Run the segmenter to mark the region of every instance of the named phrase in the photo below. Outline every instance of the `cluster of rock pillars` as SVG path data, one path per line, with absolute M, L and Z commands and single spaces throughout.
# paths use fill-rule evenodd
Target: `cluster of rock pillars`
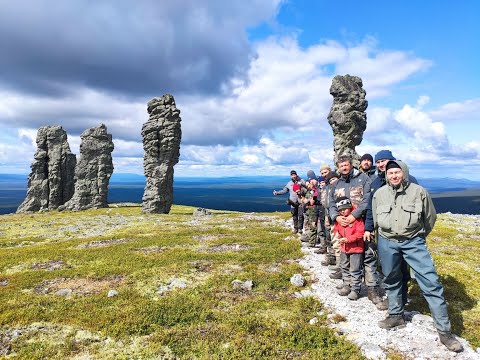
M 107 207 L 108 184 L 114 168 L 111 155 L 114 145 L 105 125 L 101 125 L 88 129 L 81 134 L 80 157 L 77 163 L 76 157 L 70 150 L 66 133 L 61 126 L 47 126 L 39 128 L 36 141 L 37 147 L 28 181 L 28 189 L 26 198 L 16 212 L 32 212 L 46 210 L 70 210 L 77 211 L 95 208 Z M 149 118 L 142 128 L 142 133 L 144 152 L 144 173 L 146 177 L 146 184 L 142 201 L 142 211 L 146 213 L 168 213 L 173 203 L 173 185 L 174 165 L 178 163 L 181 137 L 180 112 L 176 107 L 175 101 L 172 95 L 167 94 L 148 102 L 147 109 Z M 355 147 L 361 143 L 367 123 L 366 109 L 368 105 L 361 77 L 347 75 L 343 76 L 338 75 L 333 78 L 330 92 L 333 97 L 333 103 L 327 119 L 334 133 L 334 162 L 341 155 L 351 155 L 354 165 L 358 165 L 360 156 L 355 152 Z

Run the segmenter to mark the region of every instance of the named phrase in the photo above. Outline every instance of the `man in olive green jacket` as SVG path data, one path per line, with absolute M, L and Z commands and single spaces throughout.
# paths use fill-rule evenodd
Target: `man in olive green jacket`
M 378 231 L 378 252 L 384 275 L 384 282 L 389 304 L 387 318 L 379 322 L 380 327 L 387 329 L 405 325 L 404 315 L 404 303 L 402 299 L 402 288 L 403 284 L 401 266 L 403 258 L 415 273 L 415 277 L 429 306 L 435 326 L 439 334 L 441 342 L 451 351 L 460 352 L 463 348 L 459 341 L 451 334 L 451 325 L 449 320 L 443 287 L 436 272 L 431 255 L 426 246 L 426 237 L 433 229 L 436 219 L 436 212 L 431 198 L 427 190 L 416 184 L 409 182 L 409 171 L 406 164 L 398 160 L 391 160 L 387 163 L 386 170 L 387 185 L 377 190 L 373 196 L 372 205 L 372 210 L 375 227 Z

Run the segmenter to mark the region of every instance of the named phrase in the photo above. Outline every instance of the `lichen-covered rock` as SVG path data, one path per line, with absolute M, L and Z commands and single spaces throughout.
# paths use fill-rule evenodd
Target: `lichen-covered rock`
M 28 185 L 27 196 L 17 210 L 17 213 L 56 209 L 70 199 L 74 192 L 74 174 L 76 162 L 76 156 L 71 152 L 67 139 L 67 135 L 61 126 L 45 126 L 38 129 L 36 141 L 37 149 L 31 167 L 31 172 L 28 179 Z
M 77 211 L 95 208 L 103 208 L 108 206 L 107 201 L 109 181 L 114 169 L 111 154 L 114 148 L 112 140 L 112 135 L 107 133 L 106 125 L 102 124 L 99 126 L 85 130 L 81 135 L 80 154 L 80 158 L 75 170 L 75 189 L 73 197 L 61 208 Z
M 332 81 L 330 92 L 333 97 L 333 103 L 328 117 L 328 121 L 333 130 L 334 138 L 334 159 L 335 163 L 340 155 L 347 155 L 351 156 L 354 166 L 358 167 L 360 157 L 355 150 L 356 146 L 360 145 L 363 138 L 363 134 L 366 128 L 367 120 L 366 110 L 368 106 L 368 102 L 365 98 L 366 92 L 363 88 L 362 78 L 348 75 L 343 76 L 337 75 Z
M 142 201 L 142 211 L 146 213 L 169 213 L 171 207 L 173 203 L 173 185 L 174 165 L 178 163 L 180 154 L 181 128 L 180 110 L 177 109 L 174 99 L 172 95 L 167 94 L 159 98 L 155 98 L 148 102 L 147 110 L 149 114 L 149 118 L 147 122 L 143 124 L 142 131 L 144 154 L 144 173 L 146 177 L 146 184 Z

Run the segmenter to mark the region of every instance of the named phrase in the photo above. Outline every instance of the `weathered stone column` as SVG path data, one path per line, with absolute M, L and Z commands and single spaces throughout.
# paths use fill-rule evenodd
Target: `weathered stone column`
M 28 185 L 27 196 L 17 210 L 17 213 L 56 209 L 67 201 L 72 197 L 74 190 L 74 172 L 76 161 L 76 157 L 71 151 L 67 139 L 67 135 L 61 126 L 45 126 L 38 129 L 36 141 L 37 149 L 31 167 L 31 172 L 28 179 Z
M 358 167 L 360 158 L 355 149 L 356 146 L 360 145 L 363 138 L 363 134 L 366 128 L 367 120 L 366 110 L 368 106 L 368 102 L 365 98 L 367 92 L 362 88 L 363 84 L 360 77 L 347 75 L 343 76 L 338 75 L 333 78 L 330 92 L 334 98 L 332 107 L 328 116 L 328 121 L 333 130 L 334 138 L 334 164 L 340 155 L 348 155 L 352 157 L 354 166 Z
M 148 102 L 147 110 L 149 114 L 149 118 L 147 122 L 143 124 L 142 131 L 144 154 L 144 173 L 146 177 L 146 184 L 144 194 L 142 200 L 142 211 L 146 213 L 169 213 L 173 202 L 173 185 L 174 165 L 178 163 L 180 154 L 181 130 L 181 125 L 180 110 L 177 109 L 174 99 L 172 95 L 166 94 L 159 98 L 155 98 Z
M 81 135 L 80 154 L 80 158 L 75 170 L 75 189 L 73 197 L 67 202 L 63 208 L 70 210 L 77 211 L 95 208 L 102 208 L 107 207 L 108 188 L 109 180 L 114 170 L 111 154 L 114 148 L 112 140 L 112 135 L 107 133 L 106 125 L 102 124 L 99 126 L 85 130 Z

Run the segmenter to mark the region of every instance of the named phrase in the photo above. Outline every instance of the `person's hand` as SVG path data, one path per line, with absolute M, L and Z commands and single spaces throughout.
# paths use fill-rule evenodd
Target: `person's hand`
M 339 239 L 340 244 L 345 244 L 347 242 L 347 238 L 343 237 Z
M 335 220 L 336 220 L 336 222 L 342 226 L 346 226 L 349 225 L 348 218 L 340 215 L 338 216 L 337 216 Z
M 273 192 L 274 197 L 275 196 L 277 195 L 277 191 L 275 189 Z
M 368 241 L 368 243 L 371 239 L 371 232 L 369 231 L 365 231 L 363 235 L 363 239 L 364 241 Z
M 351 214 L 346 217 L 346 219 L 348 224 L 346 225 L 351 224 L 355 221 L 356 221 L 356 218 Z

